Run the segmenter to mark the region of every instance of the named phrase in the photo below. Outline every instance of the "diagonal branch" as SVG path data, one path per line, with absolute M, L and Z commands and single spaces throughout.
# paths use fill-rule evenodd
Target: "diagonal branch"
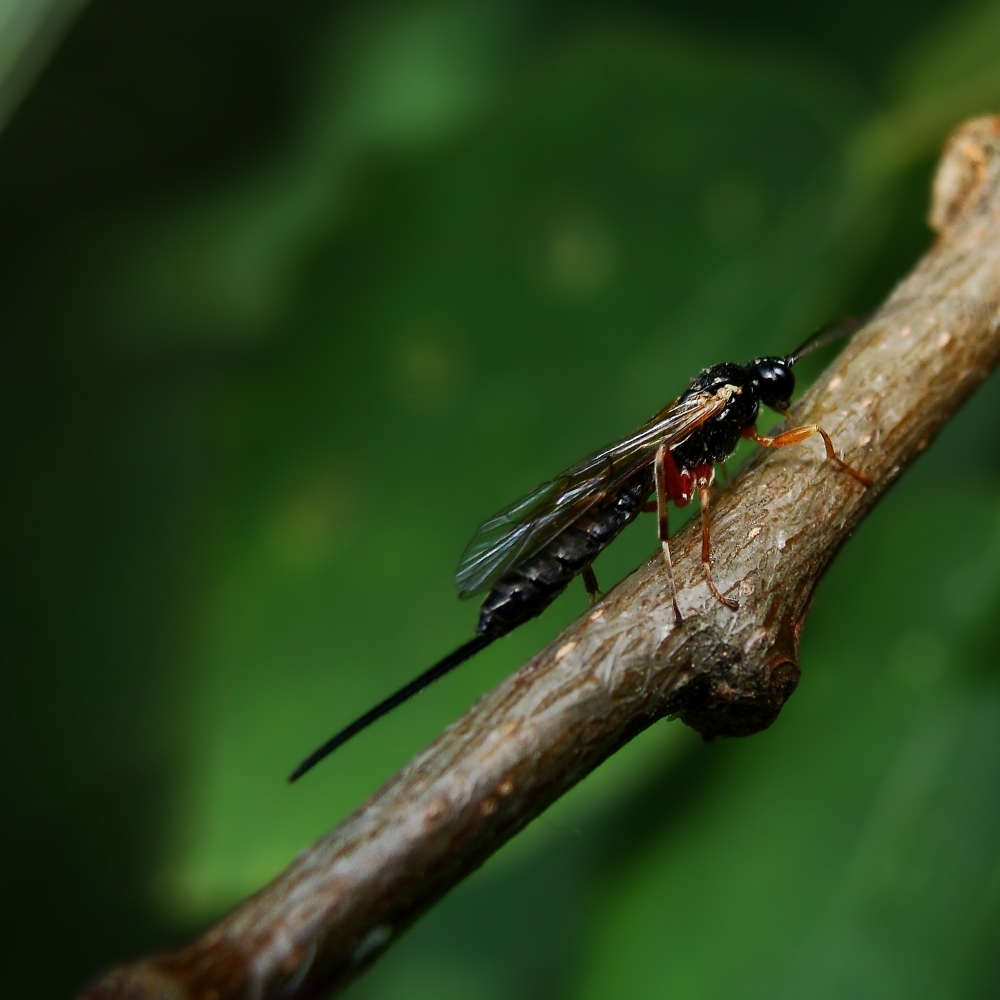
M 794 421 L 824 425 L 844 457 L 874 480 L 867 490 L 823 460 L 822 442 L 762 454 L 712 506 L 717 578 L 722 589 L 741 598 L 737 613 L 721 607 L 708 592 L 700 566 L 700 539 L 694 530 L 682 531 L 674 543 L 675 571 L 685 624 L 675 628 L 670 599 L 658 556 L 636 571 L 585 616 L 479 702 L 348 819 L 301 855 L 282 875 L 187 947 L 113 970 L 83 995 L 88 1000 L 315 998 L 346 984 L 422 913 L 549 805 L 646 726 L 673 713 L 706 735 L 747 735 L 769 726 L 798 682 L 797 643 L 816 585 L 840 546 L 912 459 L 923 450 L 1000 358 L 1000 118 L 983 118 L 963 126 L 948 143 L 935 183 L 931 222 L 940 235 L 936 244 L 796 407 Z

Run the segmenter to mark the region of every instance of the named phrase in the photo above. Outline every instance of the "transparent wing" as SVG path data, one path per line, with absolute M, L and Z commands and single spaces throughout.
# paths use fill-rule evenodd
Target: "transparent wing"
M 605 495 L 609 488 L 652 460 L 656 450 L 663 443 L 675 448 L 726 405 L 726 397 L 707 392 L 688 395 L 667 407 L 633 433 L 575 465 L 554 479 L 544 483 L 482 523 L 466 548 L 455 574 L 455 583 L 464 599 L 493 584 L 504 572 L 537 552 Z

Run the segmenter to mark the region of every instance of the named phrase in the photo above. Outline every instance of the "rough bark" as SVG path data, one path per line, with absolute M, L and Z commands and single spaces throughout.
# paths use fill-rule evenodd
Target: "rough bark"
M 797 641 L 817 583 L 841 545 L 912 459 L 922 451 L 1000 358 L 1000 118 L 982 118 L 960 129 L 947 145 L 934 187 L 931 221 L 938 241 L 794 409 L 794 423 L 819 423 L 829 431 L 840 454 L 874 480 L 868 490 L 824 460 L 821 441 L 761 454 L 714 502 L 712 513 L 716 576 L 721 588 L 742 602 L 735 613 L 713 600 L 703 580 L 697 528 L 682 531 L 672 545 L 684 624 L 676 628 L 660 559 L 655 556 L 542 651 L 478 702 L 361 808 L 299 857 L 282 875 L 186 947 L 112 970 L 83 995 L 90 999 L 214 1000 L 318 997 L 347 983 L 416 918 L 568 789 L 651 722 L 674 713 L 705 734 L 748 734 L 769 726 L 798 682 Z

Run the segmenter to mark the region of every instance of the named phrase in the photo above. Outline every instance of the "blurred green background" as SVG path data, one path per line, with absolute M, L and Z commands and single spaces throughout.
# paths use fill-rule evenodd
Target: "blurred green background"
M 455 600 L 450 574 L 480 519 L 663 406 L 701 365 L 790 349 L 825 318 L 875 306 L 932 239 L 924 223 L 929 179 L 943 136 L 964 117 L 1000 108 L 1000 4 L 910 0 L 642 2 L 520 0 L 371 2 L 1 0 L 0 14 L 0 265 L 5 653 L 0 722 L 5 778 L 0 848 L 5 996 L 65 998 L 110 962 L 179 942 L 263 883 L 586 606 L 583 588 L 364 735 L 291 789 L 283 777 L 317 742 L 470 635 L 478 608 Z M 801 686 L 772 729 L 748 740 L 704 744 L 678 723 L 657 724 L 542 817 L 412 930 L 347 994 L 353 998 L 980 998 L 1000 996 L 1000 391 L 990 382 L 857 533 L 822 584 L 804 637 Z M 654 526 L 641 521 L 597 565 L 605 587 L 654 551 Z

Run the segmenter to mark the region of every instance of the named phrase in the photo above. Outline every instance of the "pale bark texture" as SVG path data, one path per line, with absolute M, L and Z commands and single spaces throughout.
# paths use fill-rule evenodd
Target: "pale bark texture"
M 674 713 L 706 735 L 746 735 L 770 725 L 799 680 L 798 640 L 815 588 L 834 555 L 891 484 L 929 443 L 1000 359 L 1000 118 L 983 118 L 966 125 L 949 141 L 935 182 L 931 221 L 940 238 L 794 409 L 793 423 L 818 423 L 828 430 L 840 454 L 874 481 L 868 490 L 825 460 L 821 439 L 761 455 L 717 497 L 712 509 L 715 573 L 721 590 L 740 599 L 738 612 L 722 607 L 710 596 L 702 575 L 700 534 L 693 524 L 672 543 L 684 624 L 676 627 L 661 560 L 657 554 L 514 674 L 485 696 L 343 823 L 307 850 L 279 877 L 186 947 L 112 970 L 83 995 L 90 1000 L 118 998 L 177 1000 L 256 1000 L 326 996 L 350 981 L 422 913 L 568 789 L 649 724 Z

